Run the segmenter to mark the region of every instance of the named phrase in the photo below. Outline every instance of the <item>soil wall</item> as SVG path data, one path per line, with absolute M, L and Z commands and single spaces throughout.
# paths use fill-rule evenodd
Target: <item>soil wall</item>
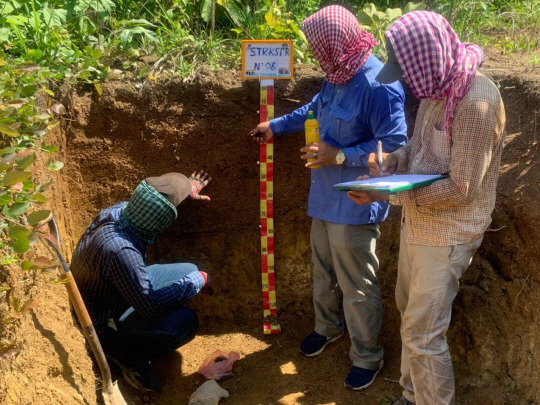
M 82 232 L 100 209 L 129 198 L 132 190 L 142 179 L 171 171 L 178 171 L 188 175 L 195 170 L 203 169 L 211 174 L 212 182 L 205 191 L 212 199 L 209 203 L 187 202 L 180 207 L 178 219 L 149 251 L 149 262 L 189 261 L 212 274 L 216 293 L 202 304 L 195 302 L 202 324 L 233 331 L 236 325 L 261 325 L 261 304 L 259 250 L 259 188 L 258 147 L 247 134 L 258 122 L 259 82 L 242 82 L 236 74 L 206 70 L 188 84 L 178 80 L 141 84 L 121 82 L 105 83 L 100 97 L 93 86 L 64 89 L 61 102 L 67 107 L 68 113 L 54 143 L 59 144 L 61 159 L 67 163 L 55 185 L 56 209 L 66 252 L 71 251 Z M 456 300 L 449 339 L 460 391 L 505 387 L 527 402 L 540 403 L 540 330 L 540 294 L 538 288 L 540 273 L 540 250 L 536 241 L 540 240 L 540 177 L 538 153 L 540 122 L 537 118 L 540 96 L 538 89 L 513 77 L 495 77 L 505 101 L 508 121 L 508 132 L 492 225 L 462 282 L 462 288 Z M 278 315 L 288 324 L 312 318 L 309 229 L 311 220 L 305 214 L 310 174 L 299 157 L 303 134 L 278 137 L 275 143 L 275 178 L 274 183 Z M 389 218 L 383 225 L 377 251 L 381 262 L 379 276 L 384 296 L 385 318 L 381 338 L 387 357 L 398 358 L 400 354 L 399 317 L 393 299 L 399 243 L 399 210 L 393 207 Z M 276 116 L 283 115 L 308 102 L 320 87 L 322 76 L 311 68 L 299 67 L 294 81 L 276 83 Z M 412 128 L 417 104 L 410 96 L 407 107 L 408 122 Z
M 258 82 L 241 82 L 235 74 L 206 71 L 190 84 L 176 80 L 165 83 L 149 83 L 140 88 L 133 83 L 107 83 L 100 97 L 93 88 L 80 88 L 67 93 L 64 103 L 69 105 L 70 119 L 65 121 L 66 189 L 70 215 L 68 237 L 72 244 L 99 209 L 129 197 L 131 191 L 141 179 L 174 170 L 188 174 L 199 169 L 207 170 L 213 178 L 207 192 L 213 199 L 208 203 L 187 203 L 181 206 L 178 220 L 149 253 L 150 259 L 158 262 L 191 261 L 213 274 L 216 291 L 215 296 L 198 309 L 203 321 L 245 323 L 247 319 L 260 319 L 259 233 L 258 222 L 258 147 L 247 134 L 258 122 Z M 496 77 L 505 101 L 508 119 L 508 133 L 501 172 L 498 201 L 492 226 L 464 279 L 454 307 L 454 319 L 449 336 L 457 373 L 473 387 L 499 383 L 522 391 L 526 398 L 540 401 L 539 360 L 539 323 L 540 303 L 538 285 L 540 254 L 537 242 L 540 238 L 538 138 L 540 129 L 537 118 L 539 97 L 535 90 L 514 78 Z M 275 201 L 277 290 L 280 312 L 285 315 L 311 316 L 311 280 L 309 234 L 310 221 L 305 214 L 310 175 L 299 158 L 303 135 L 278 137 L 275 146 Z M 378 248 L 381 261 L 380 277 L 385 298 L 386 320 L 382 336 L 388 353 L 399 356 L 398 315 L 394 307 L 393 294 L 397 265 L 399 212 L 395 208 L 390 219 L 384 224 Z M 321 85 L 321 75 L 307 68 L 300 68 L 295 81 L 276 83 L 276 117 L 286 113 L 309 101 Z M 409 96 L 408 115 L 411 124 L 416 110 L 416 102 Z

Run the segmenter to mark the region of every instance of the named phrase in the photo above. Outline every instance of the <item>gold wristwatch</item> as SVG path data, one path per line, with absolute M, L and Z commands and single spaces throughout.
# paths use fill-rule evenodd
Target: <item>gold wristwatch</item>
M 340 165 L 344 164 L 346 157 L 344 153 L 343 149 L 339 149 L 337 154 L 336 157 L 336 161 L 338 165 Z

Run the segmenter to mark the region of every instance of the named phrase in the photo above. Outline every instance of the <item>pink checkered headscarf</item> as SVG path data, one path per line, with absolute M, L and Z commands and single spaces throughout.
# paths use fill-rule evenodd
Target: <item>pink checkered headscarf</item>
M 331 83 L 342 84 L 349 81 L 365 63 L 371 53 L 372 48 L 376 43 L 372 35 L 360 27 L 358 21 L 354 15 L 342 6 L 333 5 L 325 7 L 306 19 L 302 24 L 302 28 L 315 57 L 326 74 L 326 80 Z
M 422 99 L 426 98 L 434 100 L 445 98 L 445 116 L 441 130 L 445 131 L 449 137 L 454 112 L 456 105 L 468 92 L 477 69 L 483 64 L 483 51 L 474 43 L 462 43 L 453 29 L 446 19 L 437 13 L 426 11 L 415 11 L 404 15 L 394 22 L 384 35 L 390 41 L 400 66 L 403 71 L 405 79 L 416 97 Z

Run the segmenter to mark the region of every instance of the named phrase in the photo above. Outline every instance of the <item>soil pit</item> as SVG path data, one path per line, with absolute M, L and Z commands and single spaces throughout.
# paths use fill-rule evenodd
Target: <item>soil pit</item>
M 183 404 L 204 380 L 195 372 L 204 359 L 216 349 L 236 350 L 243 358 L 234 365 L 234 377 L 221 383 L 231 396 L 222 403 L 239 404 L 378 404 L 383 398 L 400 397 L 399 376 L 400 347 L 399 318 L 393 299 L 399 242 L 399 210 L 394 208 L 383 226 L 378 251 L 385 318 L 380 340 L 385 350 L 385 366 L 375 384 L 363 393 L 344 390 L 343 381 L 350 368 L 348 334 L 314 359 L 302 358 L 297 345 L 313 326 L 309 232 L 310 220 L 305 213 L 310 176 L 298 155 L 303 143 L 303 134 L 279 137 L 275 143 L 275 178 L 274 182 L 277 297 L 282 334 L 268 337 L 262 334 L 259 240 L 259 188 L 258 147 L 247 134 L 258 122 L 259 82 L 242 82 L 236 73 L 204 70 L 189 84 L 179 80 L 143 84 L 116 82 L 105 83 L 100 97 L 92 86 L 64 90 L 62 101 L 68 109 L 68 116 L 56 137 L 65 166 L 55 185 L 56 210 L 66 252 L 70 251 L 97 211 L 127 198 L 141 179 L 171 171 L 190 172 L 201 169 L 208 171 L 213 179 L 206 191 L 213 199 L 208 203 L 190 202 L 180 205 L 179 218 L 149 250 L 149 262 L 191 261 L 214 276 L 215 296 L 196 297 L 190 304 L 200 315 L 201 332 L 192 342 L 156 363 L 165 388 L 162 394 L 152 399 L 155 404 Z M 540 294 L 537 288 L 540 274 L 540 208 L 538 141 L 540 137 L 540 85 L 518 79 L 509 73 L 502 77 L 488 70 L 500 86 L 507 110 L 507 138 L 498 190 L 498 200 L 491 227 L 463 280 L 455 305 L 449 339 L 456 375 L 458 404 L 528 404 L 540 402 L 539 349 Z M 307 67 L 297 69 L 295 81 L 276 83 L 275 116 L 282 116 L 309 101 L 322 85 L 322 74 Z M 410 95 L 407 110 L 411 128 L 417 104 Z M 135 403 L 142 402 L 135 392 L 121 382 L 122 391 Z M 94 398 L 83 403 L 96 403 Z

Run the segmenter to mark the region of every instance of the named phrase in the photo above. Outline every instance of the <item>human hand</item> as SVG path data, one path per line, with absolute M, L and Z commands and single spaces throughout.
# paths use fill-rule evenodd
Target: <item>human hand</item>
M 360 191 L 349 191 L 347 194 L 350 199 L 354 202 L 359 205 L 367 205 L 379 201 L 389 201 L 389 195 L 387 194 L 376 191 Z M 370 178 L 367 174 L 363 176 L 359 176 L 356 181 L 366 180 Z
M 192 185 L 192 190 L 190 194 L 190 199 L 203 200 L 210 201 L 210 197 L 206 195 L 200 195 L 201 190 L 208 185 L 212 178 L 207 176 L 209 174 L 201 170 L 202 171 L 197 172 L 193 172 L 189 179 Z
M 337 164 L 336 160 L 336 156 L 339 149 L 328 143 L 321 140 L 322 141 L 311 143 L 300 149 L 304 154 L 300 157 L 305 160 L 312 158 L 316 160 L 306 163 L 304 167 L 308 167 L 318 165 L 333 165 Z
M 388 153 L 383 153 L 383 162 L 381 167 L 379 169 L 378 157 L 376 153 L 370 153 L 367 162 L 371 177 L 381 177 L 381 170 L 382 168 L 382 175 L 387 176 L 392 174 L 396 171 L 398 162 L 396 156 Z
M 259 143 L 262 143 L 270 141 L 273 137 L 274 136 L 272 131 L 270 125 L 269 121 L 266 121 L 259 124 L 258 124 L 256 128 L 250 131 L 249 135 Z
M 213 292 L 212 281 L 210 277 L 207 273 L 203 271 L 199 271 L 200 274 L 204 281 L 204 285 L 203 287 L 199 292 L 204 294 L 213 295 Z

